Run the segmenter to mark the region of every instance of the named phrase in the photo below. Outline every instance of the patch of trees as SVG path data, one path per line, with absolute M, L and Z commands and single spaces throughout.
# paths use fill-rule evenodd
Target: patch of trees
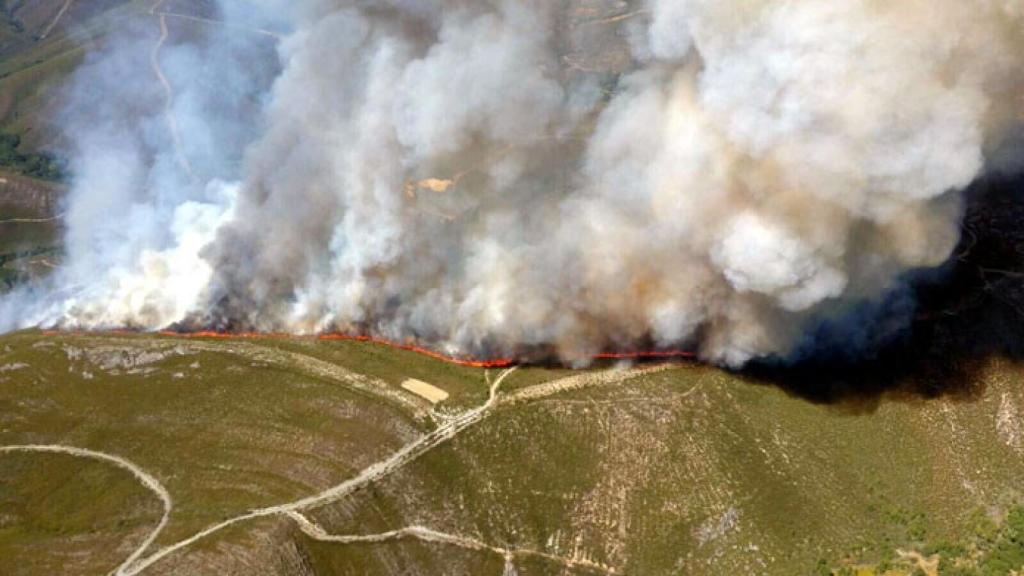
M 937 554 L 941 560 L 938 569 L 939 576 L 1001 576 L 1024 573 L 1024 511 L 1024 505 L 1011 507 L 1001 524 L 997 524 L 987 517 L 975 517 L 974 537 L 969 544 L 940 543 L 925 550 L 926 555 Z
M 23 153 L 19 151 L 21 140 L 17 134 L 0 133 L 0 167 L 16 171 L 28 176 L 45 180 L 59 181 L 64 179 L 66 172 L 65 165 L 55 155 L 45 152 L 39 152 Z
M 941 576 L 1002 576 L 1024 574 L 1024 505 L 1018 504 L 1010 507 L 1005 516 L 1000 520 L 993 519 L 987 510 L 976 510 L 971 514 L 967 531 L 969 535 L 963 542 L 942 542 L 925 546 L 921 550 L 922 557 L 930 560 L 937 557 L 938 561 L 937 573 Z M 905 559 L 896 559 L 895 549 L 887 539 L 887 544 L 881 554 L 882 560 L 872 565 L 863 564 L 856 566 L 845 563 L 835 568 L 840 563 L 823 558 L 819 560 L 813 571 L 814 576 L 853 576 L 857 574 L 871 574 L 875 576 L 896 573 L 920 576 L 926 573 L 918 566 L 913 566 Z M 908 548 L 915 549 L 924 535 L 923 529 L 913 538 L 918 542 L 908 542 Z M 924 526 L 925 518 L 923 514 L 911 515 Z

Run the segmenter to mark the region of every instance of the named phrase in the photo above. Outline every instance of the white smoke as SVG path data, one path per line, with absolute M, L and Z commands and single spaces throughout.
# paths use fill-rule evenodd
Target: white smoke
M 160 58 L 176 91 L 170 111 L 159 109 L 159 86 L 139 54 L 145 35 L 106 50 L 78 74 L 68 112 L 76 178 L 69 208 L 67 261 L 47 291 L 14 294 L 1 309 L 6 324 L 160 328 L 172 324 L 294 332 L 355 331 L 420 342 L 456 353 L 514 355 L 550 351 L 577 363 L 604 349 L 698 347 L 707 359 L 737 365 L 757 356 L 791 354 L 811 328 L 897 290 L 907 272 L 945 262 L 959 238 L 962 191 L 994 161 L 1010 166 L 1003 143 L 1017 137 L 1024 100 L 1024 8 L 1010 0 L 803 0 L 650 0 L 646 2 L 559 0 L 311 0 L 264 3 L 261 19 L 225 0 L 222 13 L 236 32 L 288 31 L 268 64 L 265 37 L 167 46 Z M 112 94 L 106 107 L 85 106 L 83 94 Z M 168 131 L 168 117 L 180 128 L 180 143 Z M 234 106 L 245 95 L 251 111 Z

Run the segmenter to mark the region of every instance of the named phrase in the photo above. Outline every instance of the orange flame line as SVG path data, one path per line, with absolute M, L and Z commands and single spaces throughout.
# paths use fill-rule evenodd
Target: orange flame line
M 511 358 L 482 359 L 455 357 L 412 344 L 405 344 L 384 339 L 361 335 L 350 335 L 339 333 L 326 333 L 315 336 L 316 340 L 327 341 L 352 341 L 365 342 L 424 355 L 442 361 L 462 366 L 481 368 L 494 368 L 509 367 L 515 365 L 517 361 Z M 242 339 L 295 339 L 295 335 L 284 333 L 257 333 L 253 332 L 239 333 L 229 333 L 210 331 L 203 331 L 187 333 L 180 333 L 161 330 L 160 335 L 191 338 Z
M 455 365 L 478 368 L 505 368 L 520 364 L 519 360 L 512 358 L 483 359 L 452 356 L 413 344 L 405 344 L 385 339 L 363 335 L 352 335 L 340 333 L 324 333 L 313 337 L 321 341 L 348 341 L 365 342 L 400 350 L 412 352 Z M 238 339 L 261 340 L 272 339 L 277 340 L 302 338 L 293 334 L 262 332 L 242 332 L 236 333 L 211 331 L 179 332 L 165 330 L 156 332 L 159 336 L 195 339 Z M 696 359 L 696 353 L 685 350 L 669 350 L 664 351 L 604 352 L 593 355 L 593 360 L 640 360 L 663 359 Z M 43 330 L 43 336 L 55 336 L 61 334 L 87 334 L 91 332 L 73 331 Z M 105 334 L 116 335 L 136 335 L 140 332 L 122 329 L 101 331 Z
M 516 359 L 508 358 L 488 359 L 484 360 L 471 358 L 460 358 L 447 355 L 422 347 L 410 344 L 403 344 L 383 339 L 366 336 L 354 336 L 337 333 L 320 334 L 317 339 L 325 341 L 354 341 L 367 342 L 413 352 L 443 361 L 459 365 L 480 368 L 493 368 L 510 367 L 517 363 Z

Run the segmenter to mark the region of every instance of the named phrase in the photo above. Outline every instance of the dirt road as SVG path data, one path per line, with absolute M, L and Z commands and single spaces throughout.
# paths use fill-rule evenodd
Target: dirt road
M 613 575 L 618 573 L 612 568 L 586 559 L 573 559 L 528 549 L 513 549 L 494 546 L 476 539 L 442 532 L 421 526 L 410 526 L 378 534 L 364 535 L 329 535 L 319 526 L 312 522 L 300 512 L 287 513 L 298 525 L 305 534 L 318 541 L 342 544 L 371 543 L 378 543 L 407 538 L 415 538 L 425 542 L 445 544 L 467 549 L 491 552 L 504 558 L 508 566 L 516 557 L 527 556 L 542 558 L 567 568 L 583 567 L 606 574 Z
M 43 453 L 64 454 L 77 457 L 94 459 L 110 463 L 131 473 L 145 486 L 159 497 L 163 505 L 163 514 L 160 521 L 150 534 L 122 564 L 115 570 L 114 574 L 122 574 L 126 567 L 134 563 L 152 543 L 165 527 L 169 519 L 170 513 L 173 507 L 173 501 L 168 491 L 157 479 L 135 464 L 118 456 L 76 447 L 59 445 L 13 445 L 11 446 L 0 446 L 0 454 L 21 452 L 26 453 Z
M 579 374 L 525 388 L 501 400 L 499 393 L 502 384 L 517 368 L 506 369 L 492 381 L 484 373 L 489 385 L 488 399 L 478 407 L 466 411 L 445 422 L 432 431 L 407 444 L 387 458 L 367 467 L 355 476 L 316 494 L 284 504 L 252 510 L 215 524 L 185 539 L 164 547 L 148 556 L 142 556 L 166 525 L 172 506 L 171 496 L 156 479 L 134 464 L 119 457 L 69 446 L 12 446 L 0 448 L 0 452 L 27 451 L 62 453 L 105 460 L 130 471 L 164 502 L 164 515 L 159 524 L 145 541 L 114 572 L 115 576 L 135 576 L 165 558 L 223 529 L 253 519 L 282 514 L 299 521 L 300 512 L 334 502 L 367 485 L 382 479 L 486 418 L 499 407 L 545 398 L 557 394 L 592 386 L 616 384 L 637 377 L 665 370 L 671 366 L 657 366 L 643 369 L 615 369 L 597 373 Z M 530 550 L 510 550 L 420 527 L 409 527 L 384 537 L 415 537 L 420 539 L 489 550 L 509 558 L 516 555 L 539 555 L 564 565 L 568 562 L 613 574 L 614 569 L 579 559 L 568 559 Z M 313 535 L 328 536 L 308 521 L 301 525 Z M 342 538 L 356 539 L 365 537 L 353 536 Z

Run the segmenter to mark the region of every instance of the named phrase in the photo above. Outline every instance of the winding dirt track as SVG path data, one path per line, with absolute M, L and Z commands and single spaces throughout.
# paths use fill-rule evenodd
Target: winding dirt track
M 190 537 L 165 547 L 131 565 L 125 564 L 116 572 L 117 576 L 134 576 L 163 559 L 221 530 L 249 520 L 281 514 L 286 515 L 321 506 L 338 500 L 366 485 L 382 479 L 436 447 L 452 439 L 461 432 L 489 416 L 499 405 L 507 405 L 534 400 L 567 391 L 598 385 L 609 385 L 645 375 L 669 369 L 667 365 L 641 369 L 609 370 L 601 373 L 576 375 L 526 388 L 512 395 L 505 401 L 499 402 L 499 389 L 504 380 L 515 371 L 516 366 L 503 371 L 490 385 L 488 400 L 480 406 L 462 413 L 431 432 L 411 442 L 386 459 L 369 466 L 357 475 L 320 493 L 285 504 L 253 510 L 210 526 Z M 598 567 L 607 571 L 607 567 Z
M 611 575 L 617 574 L 616 569 L 584 559 L 573 559 L 528 549 L 513 549 L 494 546 L 473 538 L 445 533 L 421 526 L 411 526 L 378 534 L 364 535 L 329 535 L 318 525 L 314 523 L 301 513 L 292 511 L 288 514 L 306 535 L 318 541 L 345 544 L 368 543 L 379 543 L 408 538 L 415 538 L 426 542 L 446 544 L 471 550 L 486 551 L 502 556 L 509 564 L 516 556 L 531 556 L 548 560 L 568 568 L 581 567 Z
M 116 573 L 120 576 L 134 576 L 169 555 L 230 526 L 252 519 L 293 512 L 326 504 L 337 500 L 353 492 L 357 489 L 384 477 L 437 446 L 452 438 L 461 431 L 482 419 L 495 403 L 497 399 L 497 392 L 503 380 L 514 371 L 515 366 L 503 372 L 491 385 L 488 401 L 479 407 L 468 411 L 400 449 L 388 458 L 370 466 L 357 475 L 333 487 L 319 493 L 293 502 L 251 511 L 210 526 L 188 538 L 166 547 L 143 559 L 133 566 L 125 566 Z
M 382 479 L 489 416 L 496 408 L 537 400 L 561 393 L 592 386 L 616 384 L 641 376 L 669 369 L 668 364 L 640 369 L 614 369 L 598 373 L 579 374 L 525 388 L 504 398 L 499 397 L 500 386 L 518 367 L 508 368 L 492 381 L 486 372 L 485 377 L 489 384 L 489 393 L 487 401 L 446 421 L 432 431 L 407 444 L 387 458 L 369 466 L 356 475 L 332 487 L 313 495 L 287 503 L 253 510 L 212 525 L 187 538 L 162 548 L 148 556 L 142 557 L 167 524 L 173 504 L 170 494 L 157 479 L 133 463 L 121 457 L 81 448 L 57 445 L 20 445 L 0 447 L 0 453 L 21 452 L 60 453 L 106 461 L 129 471 L 162 500 L 164 513 L 159 523 L 146 539 L 112 574 L 116 576 L 135 576 L 165 558 L 221 530 L 253 519 L 283 514 L 295 520 L 306 533 L 315 538 L 342 543 L 369 542 L 408 537 L 494 552 L 503 556 L 510 564 L 512 557 L 527 555 L 543 557 L 568 567 L 584 567 L 615 575 L 615 569 L 582 559 L 570 559 L 531 550 L 509 549 L 494 546 L 472 539 L 439 532 L 424 527 L 412 526 L 375 536 L 329 536 L 322 529 L 308 521 L 300 512 L 334 502 L 367 485 Z
M 160 521 L 150 534 L 130 556 L 115 570 L 115 574 L 121 574 L 127 566 L 133 564 L 152 543 L 162 531 L 168 522 L 170 513 L 173 507 L 173 501 L 168 491 L 157 479 L 132 462 L 118 456 L 81 448 L 61 445 L 14 445 L 10 446 L 0 446 L 0 454 L 7 453 L 45 453 L 62 454 L 104 461 L 130 472 L 145 486 L 159 497 L 163 505 L 163 514 Z
M 185 152 L 179 126 L 173 112 L 174 96 L 173 87 L 164 73 L 160 63 L 160 53 L 169 36 L 166 14 L 158 11 L 166 0 L 156 0 L 148 12 L 159 20 L 161 34 L 156 44 L 150 54 L 151 68 L 163 88 L 165 97 L 164 108 L 164 114 L 169 132 L 180 164 L 191 180 L 196 180 L 191 165 Z
M 243 31 L 276 39 L 283 39 L 283 35 L 273 31 L 254 27 L 235 25 L 228 22 L 195 16 L 170 12 L 153 10 L 152 13 L 162 17 L 167 17 L 224 27 L 225 29 Z
M 65 215 L 59 214 L 54 216 L 45 218 L 16 218 L 0 220 L 0 224 L 36 223 L 47 223 L 60 220 Z
M 223 26 L 229 29 L 236 29 L 280 39 L 280 34 L 267 30 L 242 26 L 234 26 L 228 23 L 204 18 L 163 11 L 161 9 L 166 0 L 155 0 L 149 10 L 149 14 L 158 19 L 160 30 L 160 36 L 150 55 L 151 67 L 164 92 L 164 114 L 168 130 L 174 147 L 178 162 L 187 175 L 193 182 L 197 182 L 191 163 L 186 153 L 180 127 L 174 114 L 173 107 L 175 98 L 173 87 L 162 69 L 160 62 L 160 53 L 169 38 L 168 18 L 191 21 Z M 72 0 L 68 0 L 69 6 Z
M 73 0 L 66 0 L 66 1 L 58 12 L 55 17 L 40 36 L 40 40 L 46 39 L 60 21 L 73 3 Z
M 613 369 L 600 372 L 583 373 L 532 386 L 511 394 L 501 400 L 501 406 L 512 405 L 539 399 L 565 392 L 601 385 L 608 385 L 617 383 L 637 377 L 664 371 L 674 367 L 671 365 L 663 364 L 640 369 L 625 369 L 621 370 Z

